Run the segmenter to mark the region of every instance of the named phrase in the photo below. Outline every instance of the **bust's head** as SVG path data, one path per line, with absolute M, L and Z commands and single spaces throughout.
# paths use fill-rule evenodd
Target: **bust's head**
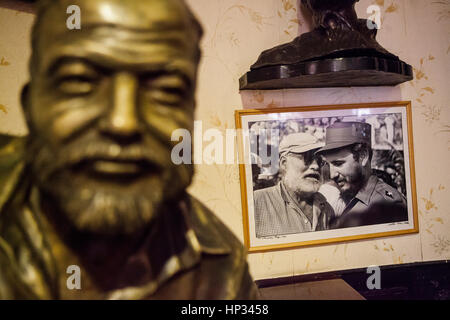
M 358 18 L 355 9 L 355 3 L 360 0 L 302 0 L 302 4 L 312 12 L 315 27 L 322 27 L 326 29 L 335 29 L 339 27 L 344 28 L 352 28 L 356 23 Z
M 182 0 L 146 0 L 132 1 L 110 0 L 43 0 L 38 3 L 38 14 L 33 30 L 33 50 L 30 68 L 31 80 L 23 92 L 23 105 L 30 133 L 29 138 L 28 161 L 35 182 L 44 197 L 54 203 L 59 215 L 78 231 L 102 234 L 131 234 L 150 224 L 164 203 L 176 200 L 191 182 L 193 170 L 191 165 L 175 165 L 171 160 L 171 150 L 176 142 L 171 141 L 172 132 L 178 128 L 192 129 L 194 112 L 194 95 L 199 57 L 200 26 Z M 81 30 L 67 28 L 67 7 L 74 4 L 81 8 Z

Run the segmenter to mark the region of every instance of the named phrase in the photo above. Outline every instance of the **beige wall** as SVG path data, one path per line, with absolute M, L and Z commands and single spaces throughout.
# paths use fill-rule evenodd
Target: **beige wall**
M 446 259 L 450 259 L 450 171 L 449 162 L 450 140 L 450 107 L 449 72 L 450 33 L 449 1 L 415 0 L 361 0 L 356 6 L 360 17 L 367 17 L 366 8 L 371 4 L 379 4 L 382 10 L 382 25 L 377 39 L 383 46 L 413 66 L 415 71 L 415 80 L 396 87 L 327 89 L 309 89 L 247 92 L 238 93 L 238 80 L 263 50 L 291 40 L 300 33 L 310 30 L 307 18 L 297 12 L 296 0 L 187 0 L 204 26 L 203 53 L 197 97 L 198 104 L 197 119 L 203 120 L 203 130 L 214 127 L 223 130 L 234 127 L 234 111 L 241 108 L 297 106 L 349 103 L 411 100 L 413 107 L 413 121 L 420 234 L 367 240 L 281 251 L 249 254 L 252 275 L 258 279 L 370 266 Z M 18 134 L 26 133 L 19 105 L 18 93 L 27 76 L 26 65 L 30 50 L 28 40 L 32 15 L 0 8 L 0 60 L 5 61 L 0 67 L 0 131 Z M 238 169 L 237 165 L 198 165 L 195 180 L 189 191 L 209 206 L 243 241 L 241 200 Z
M 28 77 L 28 59 L 30 54 L 29 35 L 33 19 L 33 15 L 19 11 L 8 9 L 0 8 L 0 132 L 4 132 L 12 134 L 23 135 L 27 132 L 20 107 L 20 93 L 22 88 Z

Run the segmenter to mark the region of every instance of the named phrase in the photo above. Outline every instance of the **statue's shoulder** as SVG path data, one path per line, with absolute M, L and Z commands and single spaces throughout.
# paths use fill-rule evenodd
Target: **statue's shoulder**
M 4 165 L 7 161 L 16 162 L 19 158 L 23 156 L 25 148 L 26 141 L 26 137 L 12 136 L 10 135 L 0 134 L 0 165 Z
M 43 276 L 50 273 L 42 271 L 42 264 L 41 247 L 36 251 L 37 246 L 42 246 L 46 242 L 36 240 L 42 238 L 39 227 L 32 212 L 25 207 L 29 180 L 25 178 L 25 160 L 26 138 L 4 135 L 0 134 L 0 299 L 36 299 L 40 297 L 51 298 L 49 286 L 46 282 L 48 278 Z M 29 277 L 30 271 L 35 276 Z
M 10 198 L 21 181 L 25 165 L 25 159 L 24 157 L 25 153 L 26 137 L 18 137 L 0 134 L 0 213 L 5 204 Z
M 233 233 L 214 213 L 198 200 L 194 197 L 190 197 L 191 206 L 190 223 L 199 241 L 203 251 L 214 253 L 231 253 L 235 254 L 240 253 L 244 255 L 244 248 L 241 242 Z
M 202 262 L 198 270 L 198 278 L 196 299 L 201 299 L 212 298 L 221 300 L 226 299 L 254 299 L 258 298 L 258 290 L 250 274 L 247 259 L 247 251 L 239 240 L 228 227 L 225 226 L 216 215 L 199 201 L 191 197 L 191 215 L 190 220 L 191 226 L 196 235 L 202 251 Z

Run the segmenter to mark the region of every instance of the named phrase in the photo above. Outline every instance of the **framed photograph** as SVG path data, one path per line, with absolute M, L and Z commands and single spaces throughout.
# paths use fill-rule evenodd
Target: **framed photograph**
M 249 252 L 253 252 L 414 233 L 418 232 L 417 202 L 415 182 L 411 106 L 411 102 L 388 102 L 382 103 L 284 108 L 236 111 L 240 164 L 240 174 L 245 244 Z

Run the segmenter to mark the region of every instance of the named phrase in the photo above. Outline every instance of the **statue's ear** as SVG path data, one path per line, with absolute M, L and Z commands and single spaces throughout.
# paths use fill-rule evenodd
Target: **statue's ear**
M 22 107 L 24 110 L 25 112 L 25 109 L 28 109 L 28 105 L 29 91 L 30 83 L 26 83 L 22 89 L 21 94 L 21 101 Z
M 30 120 L 31 119 L 30 114 L 31 110 L 30 99 L 29 94 L 30 96 L 30 83 L 28 83 L 22 88 L 21 95 L 21 102 L 23 113 L 25 117 L 26 122 L 29 128 L 31 123 Z

